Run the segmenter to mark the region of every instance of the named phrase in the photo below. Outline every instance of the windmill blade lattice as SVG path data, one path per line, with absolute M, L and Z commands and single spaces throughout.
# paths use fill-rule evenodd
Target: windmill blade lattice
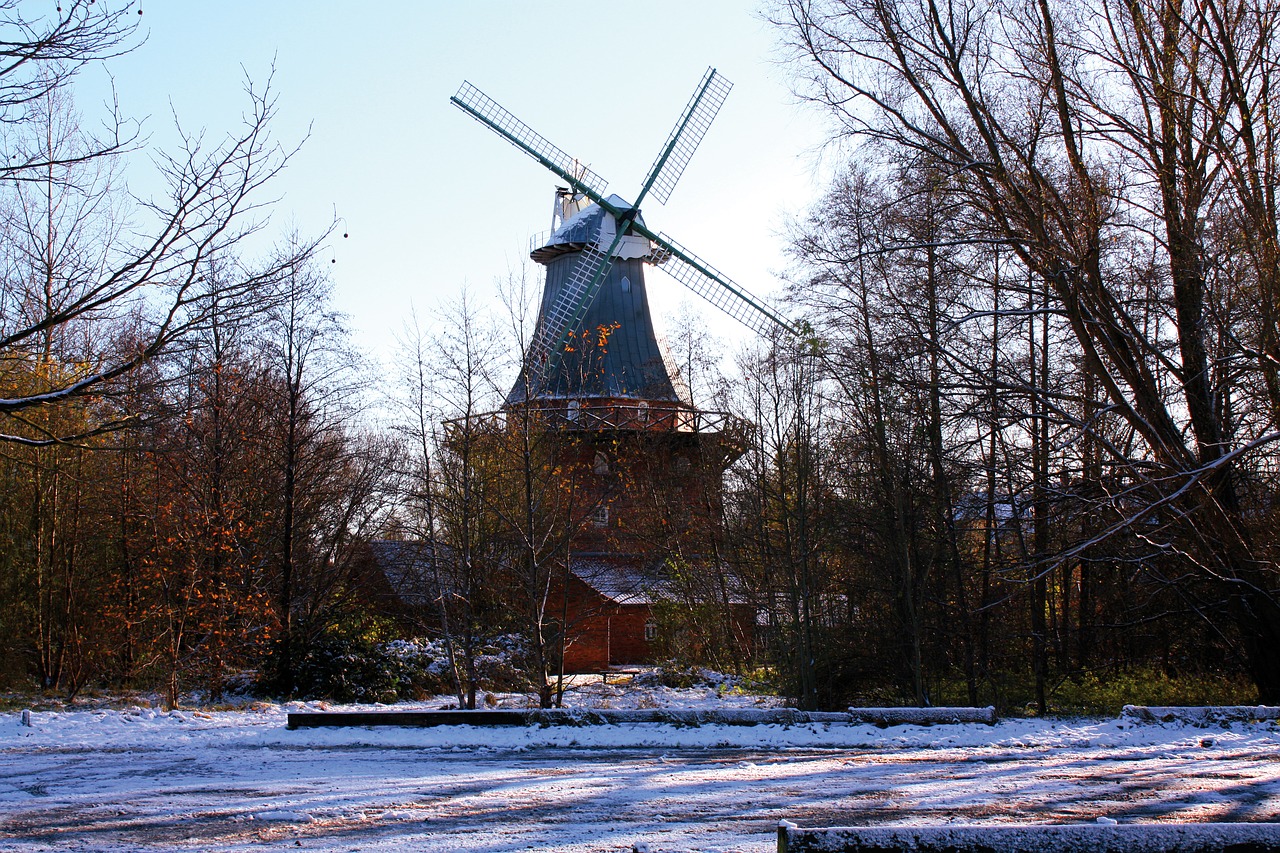
M 713 267 L 703 261 L 665 234 L 647 234 L 659 248 L 654 257 L 654 263 L 670 276 L 729 316 L 765 337 L 771 326 L 776 325 L 794 332 L 790 323 L 762 302 L 737 285 Z
M 521 150 L 525 151 L 593 200 L 600 201 L 608 184 L 605 180 L 535 131 L 473 85 L 465 80 L 457 94 L 450 99 L 452 103 L 477 119 Z
M 568 332 L 574 328 L 585 310 L 582 306 L 589 306 L 604 279 L 610 262 L 609 251 L 599 243 L 584 246 L 576 265 L 559 296 L 538 324 L 538 333 L 533 342 L 534 363 L 549 369 L 554 365 L 553 355 L 563 349 Z
M 732 88 L 732 83 L 710 68 L 702 80 L 651 168 L 644 185 L 653 197 L 665 204 L 688 163 Z

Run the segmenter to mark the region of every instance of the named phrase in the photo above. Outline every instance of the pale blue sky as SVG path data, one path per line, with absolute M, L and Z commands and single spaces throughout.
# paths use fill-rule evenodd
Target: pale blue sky
M 274 59 L 280 117 L 274 131 L 285 142 L 299 140 L 311 126 L 311 137 L 277 186 L 276 226 L 322 227 L 336 209 L 351 237 L 336 242 L 333 271 L 339 307 L 349 314 L 363 344 L 377 349 L 400 328 L 411 302 L 423 313 L 466 284 L 484 297 L 497 277 L 526 260 L 528 238 L 549 226 L 554 177 L 447 102 L 465 78 L 610 181 L 610 190 L 630 198 L 707 66 L 715 66 L 735 87 L 668 205 L 645 205 L 646 223 L 671 235 L 750 290 L 764 295 L 777 290 L 786 217 L 802 211 L 818 190 L 813 151 L 823 138 L 819 118 L 791 101 L 786 69 L 774 63 L 775 32 L 758 16 L 754 0 L 664 0 L 633 4 L 562 2 L 330 2 L 145 0 L 142 21 L 149 41 L 111 66 L 125 112 L 148 116 L 153 142 L 162 146 L 170 137 L 169 104 L 186 127 L 219 133 L 243 111 L 242 75 L 263 81 Z M 650 287 L 658 325 L 686 295 L 678 285 L 655 272 Z M 739 325 L 708 316 L 712 328 L 729 339 L 747 334 Z

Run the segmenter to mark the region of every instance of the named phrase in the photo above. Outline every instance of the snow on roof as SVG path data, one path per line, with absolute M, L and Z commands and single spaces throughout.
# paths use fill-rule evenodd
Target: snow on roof
M 680 598 L 683 593 L 672 581 L 662 560 L 647 560 L 637 557 L 593 555 L 570 557 L 570 570 L 577 578 L 614 603 L 622 605 L 639 605 Z M 728 578 L 730 604 L 745 604 L 750 602 L 740 593 L 738 580 L 728 574 L 726 568 L 704 565 L 706 572 L 716 571 Z
M 660 565 L 622 557 L 570 557 L 570 572 L 597 592 L 617 604 L 626 605 L 651 604 L 655 601 L 672 598 L 675 592 L 669 580 L 663 577 Z
M 598 243 L 611 244 L 616 234 L 616 226 L 614 221 L 599 204 L 593 203 L 569 218 L 554 232 L 540 249 L 533 252 L 534 257 L 545 262 L 546 258 L 555 256 L 542 251 L 556 246 L 573 247 Z M 616 250 L 616 257 L 627 258 L 647 258 L 654 250 L 648 239 L 629 233 Z M 606 201 L 615 208 L 626 210 L 631 207 L 629 202 L 616 195 L 610 195 Z M 637 213 L 635 222 L 644 225 L 643 217 Z

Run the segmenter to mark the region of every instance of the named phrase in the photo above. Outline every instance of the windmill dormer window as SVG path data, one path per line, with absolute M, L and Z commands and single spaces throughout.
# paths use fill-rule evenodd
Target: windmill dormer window
M 577 422 L 579 419 L 581 404 L 579 400 L 574 399 L 569 401 L 567 405 L 566 414 L 567 419 L 571 422 Z

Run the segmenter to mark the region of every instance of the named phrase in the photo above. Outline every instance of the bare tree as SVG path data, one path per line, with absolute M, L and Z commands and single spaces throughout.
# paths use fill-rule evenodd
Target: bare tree
M 830 617 L 831 579 L 829 505 L 827 472 L 829 444 L 821 362 L 810 352 L 796 352 L 784 338 L 739 354 L 739 369 L 744 378 L 733 406 L 753 424 L 744 453 L 731 470 L 729 551 L 735 568 L 756 590 L 776 644 L 772 650 L 784 674 L 788 692 L 801 708 L 812 709 L 831 701 L 829 684 L 823 683 L 829 649 L 823 648 Z
M 62 209 L 46 204 L 46 224 L 61 223 L 65 232 L 44 246 L 51 253 L 72 234 L 80 239 L 76 257 L 62 257 L 58 273 L 39 280 L 7 278 L 0 290 L 0 360 L 12 365 L 37 357 L 39 349 L 90 324 L 101 325 L 143 316 L 131 336 L 99 335 L 62 364 L 65 369 L 39 377 L 29 386 L 0 397 L 0 441 L 43 445 L 79 439 L 132 422 L 138 413 L 103 405 L 94 408 L 94 419 L 71 432 L 41 428 L 33 419 L 34 412 L 76 398 L 109 399 L 112 380 L 136 369 L 205 327 L 214 311 L 243 305 L 298 258 L 274 258 L 249 275 L 238 276 L 214 291 L 202 279 L 202 266 L 209 257 L 233 255 L 233 248 L 261 227 L 262 189 L 283 168 L 292 152 L 273 141 L 268 128 L 276 103 L 269 83 L 260 90 L 248 87 L 249 105 L 240 129 L 212 146 L 199 135 L 184 134 L 179 152 L 157 157 L 169 196 L 142 202 L 134 212 L 127 236 L 117 221 L 88 234 L 81 222 L 103 221 L 100 186 L 82 174 L 126 153 L 138 141 L 125 122 L 115 116 L 105 137 L 78 136 L 75 145 L 53 145 L 54 138 L 22 130 L 50 126 L 48 104 L 64 97 L 79 67 L 129 51 L 135 42 L 130 5 L 113 9 L 105 2 L 70 0 L 56 18 L 26 17 L 16 1 L 0 2 L 0 30 L 6 34 L 0 56 L 0 113 L 7 126 L 0 180 L 15 188 L 17 217 L 29 211 L 33 185 L 67 182 Z M 296 246 L 299 258 L 315 250 L 318 239 Z M 60 211 L 95 214 L 87 219 L 64 215 Z
M 834 428 L 833 479 L 843 485 L 845 525 L 891 587 L 903 692 L 920 705 L 930 702 L 929 676 L 931 636 L 958 642 L 968 692 L 976 692 L 965 566 L 962 558 L 957 508 L 965 458 L 951 437 L 957 420 L 952 343 L 944 320 L 959 297 L 954 249 L 946 249 L 946 193 L 928 164 L 917 163 L 882 182 L 856 167 L 836 180 L 797 234 L 793 250 L 806 275 L 794 296 L 810 309 L 822 341 L 818 351 L 835 384 L 832 389 L 839 428 Z
M 271 440 L 275 462 L 274 594 L 278 625 L 273 667 L 275 686 L 284 694 L 293 692 L 295 656 L 325 629 L 352 593 L 350 539 L 369 535 L 369 513 L 378 514 L 379 468 L 387 450 L 355 434 L 355 413 L 360 409 L 361 359 L 349 343 L 343 318 L 331 308 L 331 282 L 318 265 L 308 260 L 301 240 L 293 234 L 279 250 L 284 270 L 269 301 L 257 342 L 267 369 L 266 393 L 273 399 Z
M 506 408 L 498 429 L 490 430 L 485 453 L 485 474 L 495 486 L 487 491 L 486 509 L 498 520 L 504 546 L 497 565 L 509 583 L 508 594 L 527 646 L 528 667 L 542 707 L 551 707 L 563 693 L 564 679 L 563 657 L 568 627 L 553 608 L 555 589 L 567 590 L 572 533 L 585 519 L 586 512 L 578 503 L 572 474 L 556 458 L 560 443 L 554 415 L 537 404 L 533 377 L 526 355 L 533 351 L 535 321 L 533 291 L 525 270 L 511 274 L 502 284 L 510 336 L 521 370 L 517 381 L 521 403 Z M 567 595 L 562 595 L 562 604 L 567 605 Z
M 1062 318 L 1079 350 L 1081 369 L 1097 384 L 1109 415 L 1123 422 L 1136 439 L 1129 445 L 1112 444 L 1081 416 L 1081 399 L 1042 388 L 1036 402 L 1105 452 L 1115 489 L 1097 504 L 1110 523 L 1088 542 L 1041 556 L 1037 579 L 1107 536 L 1130 535 L 1149 549 L 1143 563 L 1155 575 L 1181 564 L 1168 578 L 1186 603 L 1235 639 L 1264 702 L 1280 698 L 1280 663 L 1271 651 L 1280 640 L 1275 559 L 1251 533 L 1239 485 L 1249 463 L 1279 437 L 1273 411 L 1250 407 L 1248 417 L 1223 402 L 1249 387 L 1239 373 L 1248 362 L 1265 379 L 1267 324 L 1228 315 L 1219 302 L 1226 290 L 1214 278 L 1215 257 L 1203 224 L 1221 207 L 1225 147 L 1233 147 L 1235 184 L 1241 197 L 1262 201 L 1267 191 L 1247 190 L 1239 164 L 1249 162 L 1240 127 L 1254 129 L 1271 67 L 1259 61 L 1242 78 L 1226 57 L 1240 49 L 1270 57 L 1270 11 L 1249 5 L 1089 2 L 1008 2 L 981 9 L 948 0 L 792 0 L 777 15 L 808 79 L 807 95 L 834 110 L 842 133 L 873 141 L 883 151 L 918 152 L 946 169 L 986 238 L 1003 242 L 1046 291 L 1046 310 Z M 1265 258 L 1264 237 L 1253 254 Z
M 494 485 L 481 478 L 477 462 L 492 426 L 484 416 L 498 407 L 494 370 L 501 365 L 500 342 L 492 319 L 480 314 L 466 290 L 439 311 L 430 337 L 413 319 L 400 343 L 402 390 L 399 401 L 405 420 L 398 426 L 407 446 L 407 509 L 413 535 L 426 546 L 424 557 L 430 571 L 429 596 L 435 605 L 433 628 L 442 632 L 459 706 L 474 710 L 480 681 L 478 656 L 495 617 L 492 569 L 495 533 L 492 516 L 485 511 L 487 489 Z
M 97 533 L 93 482 L 105 461 L 86 457 L 84 449 L 38 444 L 40 435 L 62 432 L 81 432 L 91 427 L 99 413 L 92 401 L 76 400 L 74 405 L 32 412 L 10 424 L 29 444 L 11 443 L 4 460 L 24 473 L 14 491 L 26 504 L 26 510 L 14 510 L 14 519 L 26 519 L 26 529 L 7 547 L 10 576 L 21 580 L 13 596 L 33 618 L 31 630 L 15 630 L 14 636 L 31 636 L 38 677 L 43 688 L 77 692 L 85 676 L 84 637 L 101 580 Z M 118 233 L 119 193 L 112 190 L 114 158 L 110 153 L 88 158 L 96 143 L 83 132 L 67 91 L 47 85 L 30 93 L 20 121 L 9 131 L 14 157 L 38 164 L 23 171 L 23 179 L 6 186 L 0 217 L 0 313 L 21 324 L 60 311 L 67 282 L 99 272 L 102 246 Z M 0 358 L 0 393 L 10 397 L 36 390 L 44 383 L 72 380 L 97 342 L 117 332 L 80 322 L 45 328 L 22 358 Z

